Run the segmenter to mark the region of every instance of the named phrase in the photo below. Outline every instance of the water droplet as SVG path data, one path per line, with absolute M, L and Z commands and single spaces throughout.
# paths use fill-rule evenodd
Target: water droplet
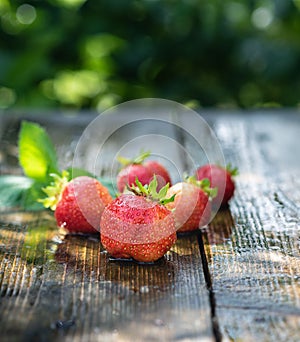
M 144 286 L 140 287 L 140 293 L 149 293 L 149 287 L 147 286 Z
M 157 318 L 157 320 L 156 318 L 154 322 L 156 326 L 164 326 L 165 324 L 162 320 Z

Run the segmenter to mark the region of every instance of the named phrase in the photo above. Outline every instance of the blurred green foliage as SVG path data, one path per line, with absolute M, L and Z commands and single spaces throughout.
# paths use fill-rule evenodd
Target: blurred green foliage
M 269 106 L 300 106 L 300 0 L 134 0 L 38 0 L 18 1 L 0 0 L 1 29 L 0 34 L 0 108 L 90 108 L 101 110 L 127 100 L 144 97 L 159 97 L 199 106 L 238 107 Z

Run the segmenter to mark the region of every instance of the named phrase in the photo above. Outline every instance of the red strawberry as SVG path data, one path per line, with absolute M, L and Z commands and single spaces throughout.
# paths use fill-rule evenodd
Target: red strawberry
M 173 210 L 176 226 L 178 232 L 188 232 L 193 231 L 208 224 L 211 217 L 211 203 L 209 197 L 211 195 L 215 192 L 214 189 L 209 189 L 209 181 L 198 182 L 195 177 L 191 177 L 186 180 L 188 181 L 178 183 L 174 185 L 168 190 L 167 195 L 169 197 L 175 195 L 174 202 L 167 203 L 166 205 L 168 209 Z
M 81 176 L 68 181 L 68 174 L 63 172 L 62 177 L 55 175 L 55 183 L 52 185 L 44 189 L 44 191 L 49 197 L 40 201 L 43 202 L 45 207 L 49 207 L 53 210 L 55 210 L 55 216 L 58 226 L 65 228 L 68 231 L 74 233 L 96 233 L 100 229 L 99 224 L 101 216 L 106 205 L 112 201 L 112 198 L 107 189 L 96 179 L 86 176 Z
M 207 164 L 198 168 L 196 172 L 196 178 L 199 180 L 206 178 L 210 180 L 211 187 L 215 187 L 219 190 L 217 196 L 213 199 L 212 203 L 214 207 L 225 206 L 229 203 L 228 202 L 232 197 L 234 193 L 235 188 L 235 184 L 232 177 L 238 174 L 237 168 L 232 169 L 229 164 L 226 168 L 217 165 L 211 164 Z
M 155 174 L 158 182 L 158 189 L 160 189 L 168 183 L 171 185 L 171 181 L 169 173 L 163 165 L 156 161 L 151 160 L 146 162 L 145 161 L 144 165 L 150 172 L 152 176 Z
M 157 190 L 159 190 L 168 183 L 171 184 L 171 180 L 168 172 L 163 165 L 156 161 L 150 161 L 144 162 L 146 158 L 150 157 L 150 152 L 143 152 L 133 160 L 118 156 L 118 161 L 124 166 L 121 170 L 117 176 L 117 187 L 119 192 L 123 192 L 126 186 L 130 186 L 135 185 L 136 176 L 143 185 L 149 184 L 153 178 L 154 175 L 156 175 L 158 184 Z
M 171 247 L 176 242 L 176 232 L 174 218 L 171 212 L 162 204 L 167 201 L 162 200 L 167 191 L 167 187 L 161 189 L 158 195 L 156 191 L 157 183 L 155 176 L 154 179 L 149 185 L 144 187 L 137 179 L 136 182 L 138 188 L 132 188 L 134 193 L 120 195 L 117 199 L 113 200 L 104 210 L 100 223 L 101 231 L 101 241 L 104 247 L 112 257 L 129 259 L 131 258 L 141 262 L 152 262 L 157 260 L 163 256 Z
M 117 187 L 119 192 L 123 192 L 127 185 L 131 186 L 136 183 L 135 182 L 136 176 L 143 185 L 148 184 L 153 176 L 150 172 L 144 165 L 140 164 L 130 164 L 124 168 L 120 171 L 117 177 Z

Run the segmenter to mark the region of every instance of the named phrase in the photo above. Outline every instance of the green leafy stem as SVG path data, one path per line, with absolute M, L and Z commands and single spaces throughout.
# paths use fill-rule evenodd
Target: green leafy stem
M 18 143 L 19 149 L 19 162 L 24 172 L 24 176 L 18 176 L 10 175 L 0 176 L 0 209 L 5 208 L 18 207 L 24 210 L 40 210 L 44 209 L 43 203 L 38 202 L 38 199 L 45 199 L 46 193 L 42 190 L 53 186 L 53 179 L 63 178 L 65 183 L 73 178 L 84 175 L 94 176 L 85 170 L 76 168 L 70 168 L 65 171 L 60 171 L 58 164 L 58 160 L 56 150 L 50 138 L 45 129 L 36 123 L 30 122 L 24 120 L 21 124 Z M 103 185 L 107 187 L 111 194 L 115 197 L 114 184 L 108 180 L 103 178 L 97 178 Z M 53 207 L 53 203 L 47 203 L 49 207 Z

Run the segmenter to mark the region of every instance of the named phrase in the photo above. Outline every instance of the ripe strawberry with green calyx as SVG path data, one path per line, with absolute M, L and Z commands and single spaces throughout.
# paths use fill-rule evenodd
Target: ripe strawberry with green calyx
M 141 262 L 154 262 L 161 258 L 172 246 L 176 240 L 176 230 L 174 218 L 171 211 L 166 208 L 166 204 L 174 200 L 174 196 L 171 198 L 166 198 L 168 188 L 168 184 L 157 192 L 157 180 L 155 176 L 150 184 L 143 186 L 141 182 L 136 178 L 136 186 L 131 187 L 130 192 L 122 194 L 106 206 L 102 215 L 100 225 L 101 241 L 104 247 L 113 258 L 132 259 Z
M 128 159 L 120 156 L 116 159 L 121 163 L 123 167 L 117 176 L 117 187 L 119 192 L 123 192 L 127 185 L 131 186 L 135 184 L 135 179 L 138 178 L 142 185 L 149 184 L 153 178 L 154 175 L 156 175 L 158 185 L 157 186 L 157 190 L 159 190 L 168 183 L 171 184 L 171 179 L 169 173 L 163 165 L 157 161 L 151 160 L 145 161 L 151 154 L 150 150 L 145 152 L 141 152 L 137 157 L 133 159 Z
M 235 189 L 235 184 L 233 178 L 235 176 L 239 173 L 237 168 L 232 168 L 229 163 L 226 168 L 221 166 L 213 164 L 206 164 L 206 165 L 199 167 L 196 172 L 196 177 L 199 181 L 205 178 L 209 179 L 211 186 L 218 188 L 218 192 L 217 196 L 213 199 L 212 204 L 215 208 L 222 207 L 228 205 L 228 201 L 233 197 Z
M 175 196 L 174 202 L 169 203 L 166 205 L 168 209 L 172 210 L 175 218 L 177 232 L 181 233 L 194 231 L 208 224 L 211 218 L 211 203 L 210 199 L 216 195 L 217 190 L 210 188 L 210 183 L 208 179 L 206 179 L 199 181 L 194 177 L 188 177 L 184 182 L 180 182 L 172 186 L 167 192 L 167 196 Z
M 149 160 L 144 163 L 144 166 L 149 170 L 152 175 L 156 175 L 156 176 L 158 183 L 158 190 L 160 189 L 167 184 L 172 185 L 171 179 L 169 173 L 165 167 L 160 163 L 154 160 Z
M 107 189 L 97 179 L 87 176 L 79 176 L 69 181 L 69 175 L 67 171 L 63 171 L 61 175 L 51 174 L 54 180 L 52 184 L 42 189 L 48 197 L 39 200 L 46 208 L 50 208 L 56 212 L 54 213 L 58 226 L 65 228 L 68 232 L 75 233 L 97 233 L 100 229 L 99 224 L 101 216 L 106 205 L 112 201 L 112 198 Z

